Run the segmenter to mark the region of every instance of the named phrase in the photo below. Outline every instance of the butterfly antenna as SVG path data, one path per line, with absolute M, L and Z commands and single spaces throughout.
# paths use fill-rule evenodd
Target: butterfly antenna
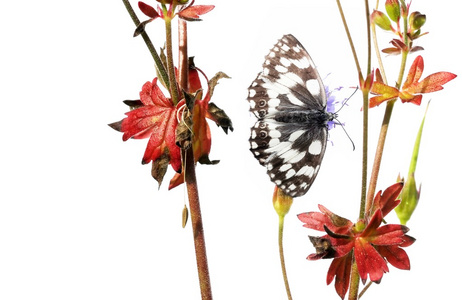
M 337 114 L 347 103 L 353 96 L 355 94 L 358 89 L 358 87 L 356 87 L 353 93 L 344 101 L 343 102 L 341 106 L 335 113 Z
M 344 128 L 343 124 L 336 119 L 334 119 L 338 122 L 336 124 L 341 126 L 343 130 L 349 139 L 352 144 L 353 148 L 353 152 L 355 149 L 355 145 L 352 139 L 349 135 L 345 128 Z

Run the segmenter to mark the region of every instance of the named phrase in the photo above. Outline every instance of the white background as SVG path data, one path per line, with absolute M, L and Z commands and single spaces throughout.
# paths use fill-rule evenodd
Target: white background
M 0 152 L 0 299 L 200 299 L 190 223 L 184 230 L 181 226 L 181 214 L 185 199 L 183 186 L 167 192 L 168 179 L 174 174 L 170 169 L 160 190 L 150 175 L 150 167 L 140 164 L 147 140 L 122 141 L 121 135 L 106 124 L 122 119 L 127 108 L 121 100 L 137 98 L 142 85 L 155 77 L 152 59 L 141 38 L 132 38 L 134 26 L 121 1 L 46 1 L 11 1 L 3 4 L 0 13 L 0 126 L 2 141 Z M 196 56 L 196 64 L 211 77 L 218 71 L 225 71 L 233 79 L 221 81 L 212 100 L 232 117 L 235 131 L 227 136 L 212 123 L 213 146 L 210 158 L 222 160 L 217 166 L 198 166 L 197 171 L 214 299 L 285 299 L 277 246 L 277 218 L 271 203 L 273 185 L 248 149 L 249 127 L 252 123 L 246 99 L 247 88 L 260 70 L 264 57 L 277 39 L 286 33 L 293 33 L 312 55 L 323 77 L 330 73 L 329 80 L 333 86 L 357 86 L 357 76 L 352 57 L 334 1 L 235 1 L 197 1 L 197 4 L 215 4 L 216 8 L 199 22 L 189 25 L 190 55 Z M 399 172 L 406 175 L 414 141 L 427 101 L 432 99 L 424 132 L 416 177 L 418 182 L 423 182 L 421 202 L 408 225 L 417 242 L 406 250 L 411 260 L 411 271 L 398 270 L 391 266 L 380 285 L 373 285 L 366 295 L 368 299 L 453 298 L 459 293 L 460 246 L 459 233 L 461 204 L 460 187 L 460 100 L 458 78 L 445 86 L 444 91 L 424 96 L 423 106 L 397 103 L 393 114 L 378 188 L 383 189 L 392 184 Z M 316 233 L 303 228 L 296 214 L 316 210 L 318 202 L 344 217 L 356 220 L 359 210 L 361 139 L 361 101 L 358 92 L 339 115 L 358 148 L 355 152 L 340 127 L 330 132 L 334 146 L 329 146 L 318 178 L 307 195 L 296 200 L 286 220 L 285 240 L 286 262 L 294 299 L 338 299 L 333 286 L 326 286 L 325 279 L 330 260 L 310 262 L 304 258 L 314 251 L 307 237 Z M 415 0 L 411 9 L 428 14 L 425 29 L 431 33 L 415 42 L 424 47 L 425 75 L 444 70 L 462 75 L 458 41 L 459 11 L 447 1 L 430 2 Z M 365 63 L 365 20 L 362 1 L 343 1 L 361 62 Z M 370 111 L 370 152 L 372 158 L 384 109 L 383 105 Z M 163 44 L 164 36 L 161 21 L 148 25 L 148 31 L 157 48 Z M 389 82 L 396 80 L 398 57 L 387 57 Z M 382 49 L 393 36 L 380 31 Z M 392 212 L 387 222 L 398 222 Z M 132 1 L 141 19 L 145 19 Z

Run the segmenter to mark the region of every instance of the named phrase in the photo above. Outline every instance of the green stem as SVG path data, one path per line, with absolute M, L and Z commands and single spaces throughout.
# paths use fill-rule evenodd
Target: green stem
M 288 278 L 286 270 L 284 255 L 283 246 L 283 238 L 284 220 L 285 216 L 280 215 L 279 218 L 278 242 L 279 246 L 279 250 L 281 266 L 284 282 L 287 295 L 288 299 L 292 300 L 291 292 L 290 290 Z
M 352 265 L 350 281 L 349 295 L 348 299 L 350 300 L 354 300 L 358 299 L 359 286 L 360 278 L 359 273 L 356 262 L 354 261 Z
M 355 62 L 360 81 L 362 82 L 363 78 L 361 71 L 358 58 L 356 53 L 353 41 L 344 15 L 343 9 L 341 5 L 340 0 L 336 0 L 341 17 L 347 37 L 348 38 L 351 49 Z
M 366 204 L 367 182 L 368 156 L 368 123 L 369 95 L 369 91 L 370 87 L 368 83 L 365 84 L 368 86 L 362 89 L 363 95 L 363 139 L 362 166 L 361 195 L 360 210 L 359 217 L 362 218 L 364 217 Z M 367 74 L 371 74 L 371 44 L 370 21 L 370 12 L 368 2 L 368 0 L 365 0 L 365 10 L 367 30 L 367 54 L 368 52 L 367 61 Z
M 376 154 L 374 160 L 369 186 L 366 203 L 366 211 L 370 210 L 375 192 L 382 158 L 384 149 L 385 142 L 391 117 L 391 116 L 396 99 L 392 99 L 387 102 L 387 104 L 384 116 L 377 146 Z M 402 51 L 402 56 L 400 68 L 397 81 L 395 87 L 399 90 L 401 87 L 404 76 L 407 59 L 409 53 L 408 49 Z M 403 22 L 403 31 L 404 44 L 409 47 L 409 41 L 406 31 L 408 27 L 408 22 L 407 18 L 408 12 L 405 10 L 402 16 Z M 405 2 L 400 0 L 402 7 L 406 7 Z
M 158 72 L 158 76 L 161 77 L 162 81 L 169 85 L 168 77 L 167 73 L 159 56 L 152 42 L 149 37 L 145 31 L 144 30 L 141 34 L 141 35 L 151 54 L 153 58 Z M 140 22 L 137 16 L 128 0 L 122 0 L 130 16 L 136 27 L 140 24 Z M 169 88 L 169 86 L 166 87 Z
M 369 211 L 371 207 L 375 192 L 382 159 L 383 155 L 384 148 L 389 126 L 390 121 L 393 109 L 396 99 L 388 100 L 384 115 L 377 145 L 376 152 L 372 168 L 371 175 L 367 197 L 366 204 L 366 211 Z M 408 52 L 404 51 L 402 54 L 401 64 L 397 82 L 396 87 L 398 90 L 401 86 L 404 75 L 405 68 L 408 55 Z
M 166 39 L 167 62 L 168 79 L 169 78 L 170 93 L 172 98 L 172 102 L 176 105 L 179 101 L 179 97 L 177 83 L 175 74 L 175 70 L 173 61 L 173 57 L 172 34 L 172 28 L 171 23 L 172 19 L 168 16 L 165 17 Z
M 376 30 L 376 26 L 373 22 L 371 25 L 371 29 L 372 33 L 374 47 L 379 67 L 383 80 L 385 84 L 388 84 L 387 81 L 386 75 L 382 59 L 381 54 L 380 47 L 379 49 L 378 43 Z M 377 0 L 376 3 L 375 10 L 379 9 L 378 8 L 379 0 Z

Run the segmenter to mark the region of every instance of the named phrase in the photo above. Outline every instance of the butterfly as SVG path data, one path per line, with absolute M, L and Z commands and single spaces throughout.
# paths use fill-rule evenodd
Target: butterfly
M 288 34 L 283 36 L 274 46 L 265 58 L 262 71 L 248 88 L 248 100 L 250 104 L 250 110 L 258 119 L 251 129 L 250 144 L 250 150 L 261 165 L 265 166 L 270 179 L 274 183 L 288 195 L 295 197 L 303 196 L 310 188 L 318 173 L 326 148 L 328 133 L 328 122 L 334 120 L 337 115 L 326 111 L 327 99 L 325 88 L 313 62 L 308 53 L 299 41 L 292 35 Z

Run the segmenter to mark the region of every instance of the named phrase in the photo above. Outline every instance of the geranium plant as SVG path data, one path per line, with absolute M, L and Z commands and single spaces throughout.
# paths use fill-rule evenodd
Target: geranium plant
M 218 160 L 210 161 L 209 156 L 211 149 L 211 134 L 207 119 L 213 121 L 227 133 L 233 130 L 232 122 L 223 110 L 210 101 L 216 85 L 221 78 L 229 78 L 226 74 L 220 72 L 209 80 L 203 71 L 194 65 L 193 59 L 188 57 L 187 48 L 187 22 L 200 21 L 201 16 L 213 10 L 214 5 L 195 5 L 194 0 L 158 0 L 151 5 L 143 2 L 138 2 L 138 9 L 149 18 L 141 23 L 128 0 L 122 0 L 136 26 L 134 36 L 142 36 L 154 60 L 154 64 L 158 77 L 148 81 L 142 85 L 138 100 L 127 100 L 123 102 L 130 107 L 125 118 L 120 121 L 109 124 L 112 128 L 123 133 L 123 141 L 130 139 L 149 139 L 141 164 L 152 163 L 151 175 L 161 186 L 169 164 L 176 173 L 170 181 L 169 189 L 186 182 L 187 188 L 195 249 L 202 299 L 212 299 L 212 294 L 209 275 L 201 213 L 195 171 L 196 163 L 215 164 Z M 163 21 L 165 25 L 165 40 L 155 40 L 161 45 L 165 44 L 165 48 L 158 53 L 147 33 L 147 25 L 154 21 Z M 177 65 L 173 57 L 172 22 L 178 20 L 179 43 L 178 48 L 179 56 Z M 183 213 L 183 228 L 188 220 L 188 210 L 185 205 Z M 204 88 L 200 76 L 206 83 Z

